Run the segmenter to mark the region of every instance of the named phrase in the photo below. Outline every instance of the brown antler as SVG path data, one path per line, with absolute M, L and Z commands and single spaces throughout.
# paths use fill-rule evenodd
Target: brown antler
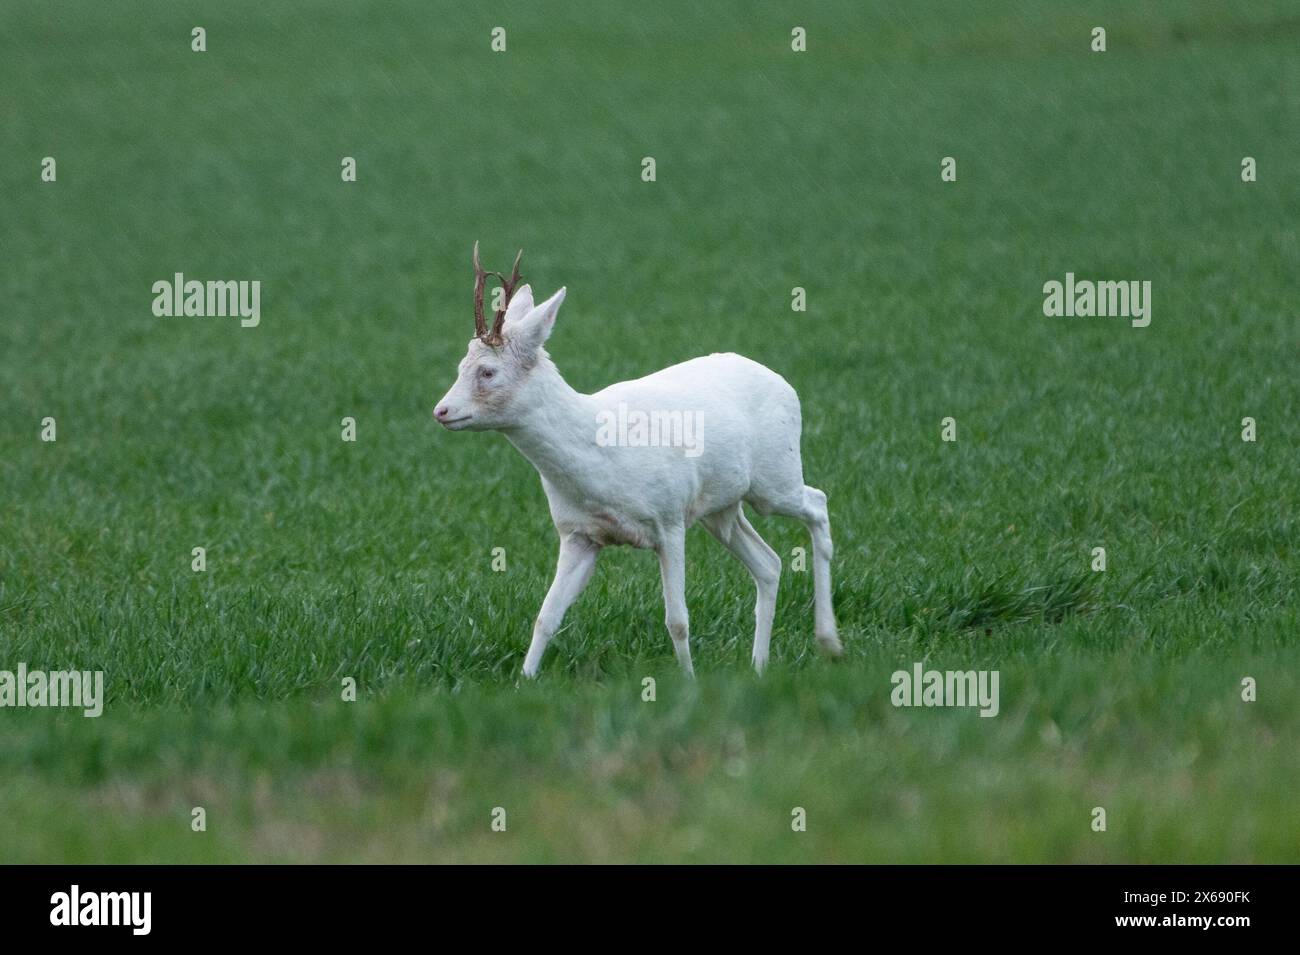
M 475 271 L 474 309 L 476 336 L 486 344 L 492 346 L 500 346 L 504 341 L 502 331 L 505 315 L 512 297 L 520 282 L 520 263 L 522 255 L 522 249 L 518 252 L 509 280 L 499 272 L 488 273 L 482 269 L 479 258 L 477 240 L 474 247 L 473 260 Z M 494 320 L 491 329 L 487 328 L 484 314 L 483 297 L 487 274 L 493 274 L 500 280 L 504 294 L 501 308 L 495 310 Z
M 502 284 L 503 293 L 502 307 L 496 311 L 490 338 L 487 340 L 487 344 L 500 345 L 503 339 L 501 334 L 506 311 L 520 280 L 520 263 L 522 255 L 522 249 L 520 249 L 513 264 L 511 277 L 507 280 L 500 273 L 496 273 Z
M 485 322 L 483 304 L 483 298 L 486 279 L 486 274 L 481 266 L 479 256 L 479 245 L 476 240 L 473 251 L 473 264 L 475 272 L 474 303 L 475 336 L 483 339 L 487 333 L 487 328 Z

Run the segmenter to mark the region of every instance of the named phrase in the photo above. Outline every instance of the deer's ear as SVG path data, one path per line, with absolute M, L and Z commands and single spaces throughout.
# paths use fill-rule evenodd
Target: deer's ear
M 549 337 L 553 329 L 556 316 L 566 294 L 566 288 L 562 287 L 546 301 L 532 309 L 515 324 L 511 337 L 525 348 L 537 348 L 542 346 Z
M 531 312 L 534 307 L 533 295 L 530 284 L 525 284 L 516 290 L 509 303 L 503 321 L 503 332 L 509 329 L 511 325 L 517 322 Z

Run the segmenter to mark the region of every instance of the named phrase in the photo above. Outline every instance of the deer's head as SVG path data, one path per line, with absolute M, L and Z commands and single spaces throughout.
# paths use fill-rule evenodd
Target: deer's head
M 536 392 L 533 373 L 545 355 L 543 346 L 551 332 L 566 290 L 562 288 L 542 304 L 534 306 L 531 288 L 526 284 L 519 286 L 521 250 L 517 256 L 510 277 L 482 270 L 476 241 L 473 252 L 475 337 L 470 340 L 467 353 L 460 363 L 456 382 L 435 407 L 434 419 L 450 430 L 491 430 L 511 427 L 540 397 Z M 484 314 L 484 292 L 488 275 L 496 275 L 502 289 L 501 306 L 495 310 L 493 323 L 488 327 Z

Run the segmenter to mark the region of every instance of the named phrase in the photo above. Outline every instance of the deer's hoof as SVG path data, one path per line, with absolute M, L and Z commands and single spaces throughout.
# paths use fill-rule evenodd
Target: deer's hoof
M 843 646 L 837 634 L 832 633 L 828 634 L 817 634 L 816 638 L 819 648 L 826 654 L 833 657 L 839 657 L 843 655 Z

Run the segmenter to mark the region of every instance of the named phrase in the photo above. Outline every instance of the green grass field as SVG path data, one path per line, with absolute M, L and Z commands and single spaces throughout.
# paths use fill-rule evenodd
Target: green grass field
M 99 720 L 58 709 L 0 709 L 0 862 L 452 861 L 1293 862 L 1300 860 L 1300 622 L 1297 555 L 1300 17 L 1293 2 L 689 4 L 377 3 L 13 3 L 0 10 L 0 401 L 0 669 L 103 669 L 108 701 Z M 702 529 L 688 536 L 688 599 L 698 681 L 677 676 L 653 554 L 610 549 L 549 651 L 537 683 L 517 675 L 555 560 L 555 535 L 536 473 L 499 435 L 443 433 L 429 418 L 472 334 L 470 244 L 498 268 L 522 245 L 525 275 L 541 294 L 569 287 L 549 352 L 583 392 L 710 351 L 737 351 L 779 370 L 802 395 L 805 475 L 830 496 L 843 661 L 813 652 L 810 574 L 789 570 L 805 529 L 775 517 L 755 524 L 786 561 L 767 675 L 751 673 L 753 582 Z M 1001 671 L 1001 713 L 892 707 L 890 673 L 917 663 Z M 1152 281 L 1152 323 L 1044 317 L 1042 285 L 1065 275 Z M 261 281 L 261 321 L 153 316 L 151 284 L 173 276 Z M 1089 50 L 1092 26 L 1107 27 L 1107 52 Z M 791 52 L 791 27 L 807 28 L 808 52 Z M 190 571 L 192 547 L 207 547 L 208 571 Z M 507 27 L 507 52 L 490 51 L 492 27 Z M 190 51 L 192 27 L 207 29 L 207 53 Z M 957 182 L 940 181 L 942 157 L 957 158 Z M 341 157 L 357 158 L 357 182 L 341 181 Z M 1241 182 L 1242 157 L 1257 159 L 1258 182 Z M 356 418 L 358 441 L 340 441 L 342 417 Z M 207 809 L 207 832 L 190 831 L 193 806 Z M 44 417 L 57 419 L 57 442 L 39 440 Z M 57 159 L 57 181 L 40 181 L 43 157 Z M 793 287 L 807 289 L 807 312 L 791 311 Z M 1242 702 L 1242 678 L 1258 681 L 1258 701 Z M 507 809 L 507 831 L 491 831 L 492 808 Z M 939 441 L 949 415 L 959 440 Z

